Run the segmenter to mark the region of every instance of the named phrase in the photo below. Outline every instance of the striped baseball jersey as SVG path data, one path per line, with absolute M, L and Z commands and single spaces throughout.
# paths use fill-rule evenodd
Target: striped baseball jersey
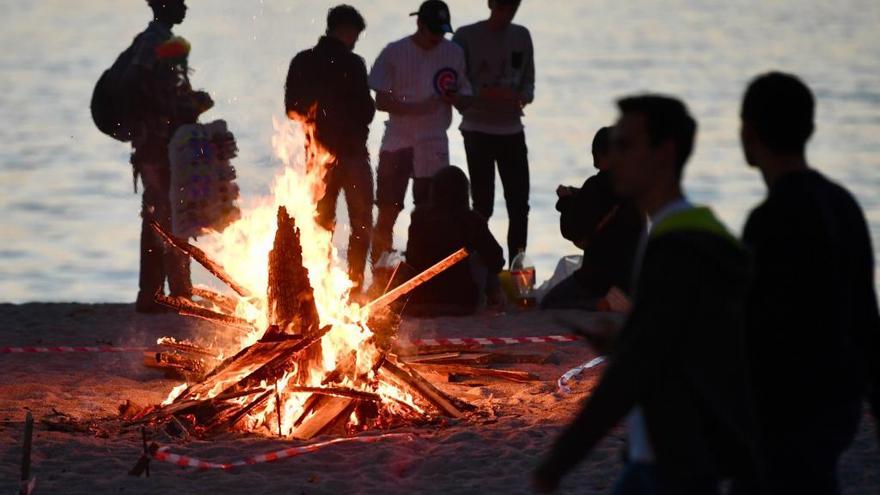
M 437 102 L 433 112 L 417 115 L 389 114 L 380 151 L 394 151 L 406 148 L 414 148 L 414 177 L 431 177 L 437 170 L 449 164 L 448 144 L 446 132 L 452 121 L 452 106 L 440 100 L 440 96 L 445 89 L 457 87 L 459 95 L 472 95 L 471 86 L 467 79 L 464 54 L 460 46 L 446 39 L 428 51 L 415 44 L 410 35 L 386 46 L 375 61 L 369 76 L 369 86 L 377 92 L 390 92 L 397 99 L 404 102 L 422 102 L 430 100 Z

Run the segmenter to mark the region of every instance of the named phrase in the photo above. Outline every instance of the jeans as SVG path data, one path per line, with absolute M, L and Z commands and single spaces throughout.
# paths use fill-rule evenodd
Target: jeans
M 494 135 L 471 131 L 462 131 L 466 154 L 474 209 L 488 219 L 493 215 L 496 163 L 503 188 L 509 220 L 507 240 L 508 250 L 508 259 L 512 260 L 520 250 L 525 250 L 527 243 L 529 204 L 529 170 L 525 137 L 523 132 L 511 135 Z
M 393 249 L 393 228 L 397 218 L 402 210 L 407 188 L 413 173 L 414 159 L 414 152 L 411 147 L 399 150 L 380 153 L 377 175 L 377 197 L 378 215 L 375 228 L 373 232 L 372 257 L 372 262 L 376 263 L 382 254 Z M 413 198 L 415 205 L 427 203 L 430 197 L 431 178 L 413 178 Z
M 163 292 L 166 278 L 171 295 L 187 297 L 191 294 L 192 284 L 190 278 L 190 258 L 173 247 L 166 249 L 164 242 L 150 225 L 150 221 L 156 221 L 168 232 L 172 231 L 170 195 L 170 166 L 168 162 L 167 148 L 163 147 L 147 147 L 147 151 L 136 150 L 131 159 L 141 177 L 143 185 L 142 206 L 141 214 L 142 220 L 140 244 L 140 267 L 138 303 L 150 305 L 156 292 Z
M 344 190 L 350 225 L 350 233 L 348 247 L 348 270 L 350 279 L 355 283 L 355 290 L 362 285 L 367 253 L 369 249 L 373 223 L 372 213 L 373 197 L 373 179 L 368 153 L 365 148 L 362 153 L 343 154 L 337 157 L 337 162 L 329 171 L 326 177 L 326 188 L 324 196 L 319 200 L 317 207 L 317 223 L 328 230 L 333 231 L 335 227 L 336 204 L 340 192 Z

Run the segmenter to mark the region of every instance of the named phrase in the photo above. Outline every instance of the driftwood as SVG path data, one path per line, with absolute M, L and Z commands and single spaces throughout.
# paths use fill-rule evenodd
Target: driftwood
M 190 316 L 225 325 L 247 329 L 252 328 L 251 324 L 246 320 L 236 317 L 212 311 L 196 304 L 186 298 L 166 296 L 160 293 L 155 293 L 154 300 L 158 303 L 171 308 L 181 315 Z
M 269 323 L 279 334 L 297 334 L 308 336 L 319 331 L 320 320 L 314 298 L 313 290 L 310 284 L 308 271 L 303 265 L 302 249 L 300 241 L 300 235 L 293 218 L 288 215 L 284 206 L 278 208 L 277 219 L 277 228 L 272 248 L 269 253 L 267 298 Z M 313 345 L 302 356 L 297 370 L 296 383 L 304 383 L 308 376 L 309 368 L 321 360 L 321 345 Z
M 29 495 L 33 487 L 31 476 L 31 456 L 34 420 L 31 412 L 27 412 L 25 422 L 22 455 L 20 478 L 20 493 L 23 495 Z
M 163 352 L 145 351 L 143 355 L 143 362 L 146 367 L 162 370 L 171 375 L 196 380 L 201 379 L 208 371 L 206 365 L 202 360 L 190 358 L 179 354 L 168 352 Z
M 385 359 L 382 363 L 380 371 L 386 374 L 397 382 L 402 384 L 408 389 L 415 393 L 437 409 L 444 415 L 455 418 L 461 418 L 464 414 L 445 394 L 416 373 L 411 371 L 404 363 L 392 363 L 389 359 Z
M 464 248 L 461 249 L 390 291 L 371 302 L 367 304 L 366 308 L 369 313 L 375 312 L 382 308 L 386 307 L 401 297 L 407 294 L 434 277 L 454 265 L 468 256 L 468 251 Z
M 229 314 L 234 313 L 237 307 L 238 303 L 236 299 L 203 287 L 193 287 L 191 290 L 192 295 L 198 297 L 215 305 L 221 309 L 225 313 Z
M 538 376 L 532 373 L 522 371 L 504 370 L 449 364 L 419 363 L 413 363 L 412 366 L 418 370 L 423 370 L 441 374 L 452 375 L 477 376 L 489 377 L 503 379 L 516 382 L 526 382 L 539 380 Z
M 291 435 L 296 438 L 303 440 L 308 440 L 332 428 L 339 418 L 346 418 L 350 415 L 356 404 L 356 400 L 345 397 L 319 396 L 311 409 L 312 414 L 308 415 L 305 411 L 297 424 L 293 429 Z
M 230 287 L 233 290 L 241 296 L 247 298 L 251 297 L 251 293 L 243 286 L 237 283 L 225 270 L 220 264 L 210 259 L 204 251 L 190 244 L 185 240 L 177 237 L 167 231 L 156 221 L 151 221 L 150 225 L 160 236 L 165 242 L 190 256 L 207 270 Z

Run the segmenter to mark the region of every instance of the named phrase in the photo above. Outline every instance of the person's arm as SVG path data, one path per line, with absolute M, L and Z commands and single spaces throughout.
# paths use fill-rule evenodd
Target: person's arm
M 440 100 L 428 100 L 416 102 L 412 102 L 397 98 L 389 91 L 376 91 L 376 107 L 379 111 L 383 111 L 390 114 L 409 115 L 420 115 L 432 112 L 440 102 Z
M 352 113 L 353 118 L 362 124 L 369 125 L 372 121 L 374 117 L 376 109 L 375 103 L 370 92 L 366 67 L 363 59 L 357 56 L 355 65 L 350 81 L 350 92 L 353 104 Z
M 285 112 L 292 120 L 298 116 L 307 116 L 311 106 L 314 102 L 315 98 L 308 80 L 309 75 L 308 67 L 305 66 L 304 53 L 299 53 L 291 61 L 288 72 L 285 85 Z
M 532 103 L 534 99 L 535 83 L 535 75 L 534 54 L 533 43 L 529 31 L 525 29 L 525 35 L 527 39 L 527 47 L 523 56 L 523 77 L 520 92 L 520 101 L 523 106 Z
M 447 92 L 440 96 L 442 100 L 454 106 L 459 112 L 463 112 L 468 108 L 472 106 L 474 99 L 474 92 L 468 74 L 468 68 L 465 51 L 462 47 L 456 44 L 455 47 L 458 54 L 458 59 L 455 68 L 458 74 L 457 88 L 455 92 Z

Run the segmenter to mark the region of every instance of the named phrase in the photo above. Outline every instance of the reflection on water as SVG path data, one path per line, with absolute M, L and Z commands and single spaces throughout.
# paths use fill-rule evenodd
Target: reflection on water
M 578 2 L 550 0 L 524 3 L 518 19 L 533 30 L 538 74 L 536 103 L 527 109 L 527 132 L 532 174 L 532 207 L 529 256 L 536 262 L 540 279 L 549 276 L 557 258 L 577 250 L 559 236 L 554 192 L 558 183 L 579 184 L 592 170 L 587 149 L 594 130 L 615 118 L 614 99 L 622 94 L 650 89 L 683 96 L 701 124 L 697 147 L 687 175 L 687 188 L 695 200 L 712 204 L 731 227 L 739 230 L 749 209 L 765 192 L 759 176 L 744 165 L 737 143 L 737 106 L 745 83 L 756 73 L 774 68 L 797 72 L 815 89 L 819 101 L 817 134 L 810 148 L 811 162 L 855 192 L 867 213 L 875 241 L 880 240 L 880 77 L 880 2 L 865 0 L 830 2 L 801 0 L 716 2 L 685 0 L 657 2 L 651 0 Z M 0 58 L 0 212 L 0 300 L 132 301 L 136 292 L 139 224 L 137 196 L 133 195 L 127 148 L 97 132 L 87 110 L 92 87 L 98 76 L 146 23 L 149 15 L 143 2 L 79 0 L 73 10 L 67 0 L 44 0 L 40 2 L 7 2 L 0 38 L 4 50 Z M 282 112 L 282 86 L 290 56 L 317 40 L 329 2 L 278 0 L 256 2 L 219 1 L 191 3 L 188 21 L 177 31 L 192 42 L 193 83 L 211 90 L 217 104 L 206 118 L 225 118 L 238 136 L 241 153 L 236 163 L 246 198 L 265 193 L 275 172 L 270 147 L 272 116 Z M 373 0 L 359 3 L 369 25 L 357 48 L 369 65 L 385 43 L 411 32 L 414 20 L 406 15 L 419 1 Z M 485 2 L 450 0 L 454 24 L 468 23 L 485 15 Z M 499 240 L 505 238 L 506 216 L 499 188 L 492 228 Z M 466 165 L 460 136 L 451 130 L 451 153 L 454 164 Z M 385 115 L 379 113 L 371 131 L 371 151 L 377 151 Z M 408 221 L 404 216 L 398 226 L 398 246 L 402 246 Z

